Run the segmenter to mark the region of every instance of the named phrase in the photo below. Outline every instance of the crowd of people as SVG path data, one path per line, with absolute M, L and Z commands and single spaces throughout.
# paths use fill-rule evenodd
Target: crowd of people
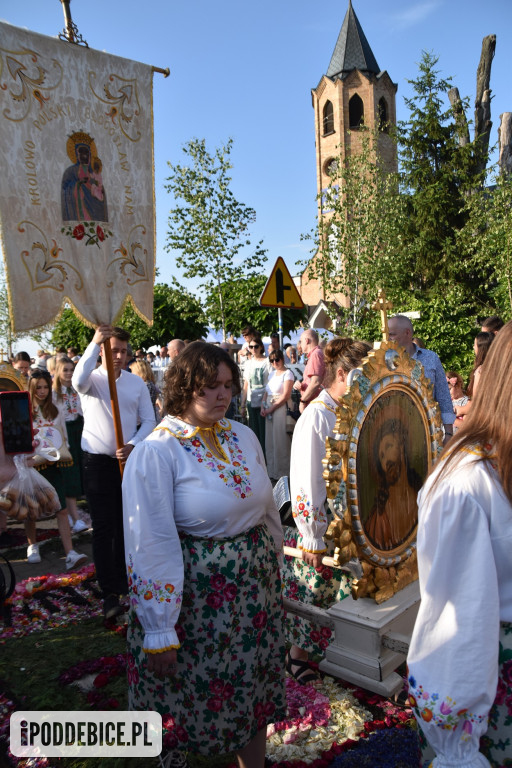
M 324 537 L 329 523 L 322 463 L 350 371 L 359 367 L 371 348 L 366 341 L 335 337 L 324 345 L 313 329 L 304 330 L 296 346 L 283 347 L 276 333 L 267 348 L 257 330 L 247 325 L 236 363 L 232 352 L 240 345 L 173 340 L 156 354 L 130 350 L 127 331 L 101 324 L 82 356 L 73 348 L 32 361 L 22 352 L 11 362 L 30 391 L 35 427 L 58 427 L 71 458 L 38 467 L 58 492 L 61 508 L 56 518 L 70 571 L 85 560 L 72 546 L 72 533 L 80 530 L 77 501 L 84 493 L 92 522 L 93 555 L 107 620 L 124 612 L 122 597 L 129 594 L 129 699 L 132 710 L 158 710 L 170 724 L 170 749 L 162 765 L 177 768 L 186 765 L 186 753 L 236 752 L 241 768 L 263 768 L 266 725 L 284 718 L 286 710 L 285 670 L 301 684 L 314 683 L 319 674 L 309 658 L 324 655 L 330 632 L 282 610 L 282 583 L 286 596 L 326 608 L 350 594 L 350 576 L 321 564 L 330 547 Z M 435 753 L 433 767 L 499 765 L 493 761 L 512 754 L 498 731 L 487 737 L 485 758 L 479 741 L 491 719 L 493 729 L 504 728 L 510 715 L 510 665 L 512 629 L 512 573 L 509 554 L 512 533 L 511 396 L 512 324 L 487 317 L 475 339 L 475 363 L 466 389 L 458 371 L 444 371 L 441 361 L 416 338 L 410 318 L 398 314 L 389 320 L 389 337 L 422 365 L 440 410 L 445 436 L 444 453 L 418 496 L 418 560 L 422 602 L 409 653 L 409 687 L 417 720 Z M 294 525 L 283 529 L 271 488 L 283 476 L 289 476 Z M 112 418 L 105 344 L 110 348 L 122 426 L 122 445 L 116 437 Z M 29 562 L 39 561 L 35 522 L 26 525 Z M 282 558 L 283 541 L 301 549 L 302 559 Z

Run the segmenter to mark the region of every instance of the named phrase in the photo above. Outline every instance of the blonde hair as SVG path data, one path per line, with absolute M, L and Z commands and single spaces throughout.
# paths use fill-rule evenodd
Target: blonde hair
M 131 372 L 138 376 L 145 382 L 149 381 L 155 384 L 154 374 L 150 364 L 144 360 L 137 360 L 130 365 Z
M 324 386 L 329 387 L 335 379 L 337 370 L 341 367 L 345 374 L 358 367 L 363 359 L 372 349 L 371 345 L 366 342 L 357 340 L 347 337 L 337 337 L 328 342 L 324 350 L 324 358 L 326 369 L 326 373 L 324 379 Z
M 497 463 L 497 470 L 504 491 L 508 499 L 512 504 L 512 430 L 510 426 L 512 419 L 512 378 L 510 374 L 512 361 L 512 322 L 508 322 L 496 336 L 492 344 L 483 367 L 479 385 L 470 410 L 465 417 L 462 425 L 440 456 L 446 459 L 432 487 L 436 486 L 440 479 L 446 476 L 455 461 L 463 450 L 471 446 L 490 446 Z M 487 461 L 485 454 L 482 458 L 475 457 L 475 461 Z
M 46 360 L 46 367 L 48 372 L 53 376 L 55 372 L 56 362 L 56 356 L 55 355 L 48 357 Z
M 56 362 L 55 373 L 53 378 L 52 389 L 56 393 L 58 401 L 62 399 L 62 378 L 61 380 L 62 369 L 64 365 L 69 364 L 75 367 L 71 359 L 67 357 L 58 357 Z

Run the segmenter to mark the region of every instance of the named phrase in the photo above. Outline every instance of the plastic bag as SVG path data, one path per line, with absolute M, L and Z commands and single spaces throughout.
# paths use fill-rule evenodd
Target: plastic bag
M 60 510 L 60 504 L 56 490 L 37 470 L 27 466 L 28 456 L 19 454 L 13 457 L 16 468 L 16 473 L 13 477 L 0 491 L 0 511 L 4 512 L 7 516 L 22 521 L 27 519 L 36 520 L 51 516 Z

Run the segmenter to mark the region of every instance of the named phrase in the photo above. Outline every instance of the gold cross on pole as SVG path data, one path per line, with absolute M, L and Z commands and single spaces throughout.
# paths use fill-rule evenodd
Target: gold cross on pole
M 387 311 L 393 309 L 393 306 L 391 302 L 387 300 L 384 290 L 379 289 L 377 299 L 372 306 L 372 309 L 380 311 L 381 317 L 381 328 L 383 341 L 389 341 L 389 336 Z

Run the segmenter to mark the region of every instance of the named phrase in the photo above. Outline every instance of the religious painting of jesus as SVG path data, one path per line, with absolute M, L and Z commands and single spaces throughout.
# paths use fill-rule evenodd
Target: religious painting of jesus
M 418 518 L 417 495 L 428 473 L 427 429 L 419 409 L 412 396 L 403 389 L 391 389 L 379 396 L 371 406 L 361 427 L 357 451 L 357 481 L 360 519 L 365 536 L 372 548 L 381 552 L 396 550 L 410 543 L 416 533 Z

